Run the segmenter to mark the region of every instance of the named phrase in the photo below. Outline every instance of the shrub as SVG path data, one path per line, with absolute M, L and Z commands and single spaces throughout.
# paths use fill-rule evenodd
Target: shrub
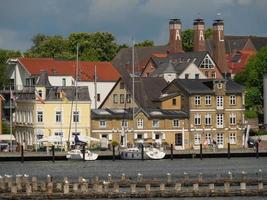
M 257 112 L 252 110 L 249 110 L 245 111 L 245 117 L 248 118 L 257 118 L 258 116 Z
M 116 141 L 112 141 L 111 145 L 112 143 L 112 146 L 118 146 L 120 144 Z
M 259 131 L 259 133 L 258 131 L 256 135 L 258 136 L 263 135 L 267 135 L 267 131 Z

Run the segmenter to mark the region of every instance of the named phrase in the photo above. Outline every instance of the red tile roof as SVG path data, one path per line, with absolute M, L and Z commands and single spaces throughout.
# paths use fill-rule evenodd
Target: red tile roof
M 237 74 L 245 69 L 246 65 L 247 64 L 250 57 L 256 54 L 257 53 L 253 50 L 245 50 L 247 51 L 242 50 L 237 52 L 240 56 L 240 58 L 237 62 L 233 62 L 232 59 L 232 58 L 234 55 L 233 53 L 232 55 L 226 54 L 227 63 L 229 68 L 229 69 L 232 74 Z
M 18 58 L 19 61 L 31 75 L 39 75 L 41 71 L 47 71 L 49 75 L 59 75 L 72 76 L 75 78 L 76 61 L 70 61 L 56 60 L 52 58 Z M 95 65 L 96 67 L 96 73 L 99 81 L 117 81 L 120 76 L 114 66 L 109 62 L 99 62 L 79 61 L 79 76 L 80 76 L 79 80 L 84 81 L 93 81 L 94 77 Z

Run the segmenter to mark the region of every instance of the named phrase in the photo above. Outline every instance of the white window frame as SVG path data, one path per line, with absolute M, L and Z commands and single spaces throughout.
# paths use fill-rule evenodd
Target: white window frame
M 205 98 L 205 105 L 211 105 L 211 95 L 206 95 Z
M 154 128 L 158 128 L 160 123 L 161 122 L 157 119 L 153 119 L 155 120 L 152 120 L 152 127 Z
M 216 122 L 217 128 L 223 128 L 224 126 L 224 115 L 220 113 L 221 114 L 217 114 L 216 117 Z
M 217 109 L 223 109 L 224 106 L 223 101 L 224 100 L 223 96 L 217 96 L 216 99 L 216 103 Z
M 213 63 L 211 59 L 210 59 L 208 55 L 206 55 L 202 62 L 200 66 L 200 68 L 207 69 L 213 69 L 215 64 Z
M 179 119 L 174 119 L 173 122 L 173 127 L 176 128 L 180 126 L 180 122 Z
M 137 127 L 138 129 L 142 129 L 144 126 L 144 120 L 142 118 L 138 118 L 140 119 L 137 119 Z
M 229 116 L 229 124 L 232 125 L 236 125 L 236 113 L 230 113 Z
M 55 119 L 57 123 L 63 122 L 62 121 L 62 111 L 56 111 L 56 113 L 55 118 L 57 119 Z
M 200 145 L 201 143 L 201 134 L 199 133 L 195 133 L 194 136 L 194 145 Z
M 199 113 L 195 113 L 197 114 L 194 114 L 194 124 L 197 125 L 201 125 L 201 115 Z
M 77 124 L 80 120 L 80 112 L 78 111 L 73 111 L 73 117 L 72 115 L 73 120 L 72 118 L 73 122 L 77 122 Z
M 210 132 L 207 132 L 205 135 L 205 136 L 207 143 L 208 144 L 212 144 L 212 136 Z
M 216 139 L 217 145 L 223 147 L 224 145 L 224 134 L 222 133 L 217 133 L 216 135 Z
M 62 131 L 58 131 L 54 132 L 55 137 L 56 136 L 59 136 L 63 138 L 64 134 Z
M 99 123 L 99 127 L 102 128 L 106 128 L 106 120 L 100 120 Z
M 42 123 L 44 118 L 43 113 L 43 111 L 37 111 L 37 121 L 38 123 Z
M 205 116 L 205 125 L 206 125 L 210 126 L 212 123 L 212 117 L 211 113 L 206 113 Z
M 122 120 L 121 123 L 121 127 L 128 127 L 128 121 L 126 120 Z
M 237 140 L 236 139 L 236 132 L 230 132 L 229 135 L 229 143 L 232 144 L 236 144 Z
M 201 105 L 201 96 L 199 95 L 195 96 L 194 99 L 195 105 Z
M 236 95 L 230 95 L 229 98 L 229 105 L 236 105 Z

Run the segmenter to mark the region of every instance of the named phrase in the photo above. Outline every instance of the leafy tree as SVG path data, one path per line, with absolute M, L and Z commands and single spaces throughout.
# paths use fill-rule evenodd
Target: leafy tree
M 0 88 L 1 88 L 8 83 L 8 80 L 6 75 L 5 77 L 5 73 L 7 69 L 7 65 L 6 63 L 9 58 L 14 58 L 22 56 L 20 55 L 22 54 L 18 51 L 8 50 L 0 49 Z
M 259 112 L 260 113 L 262 113 L 263 103 L 263 78 L 264 74 L 267 74 L 267 46 L 263 48 L 259 51 L 258 51 L 256 55 L 250 58 L 248 62 L 244 71 L 237 75 L 236 74 L 235 80 L 240 83 L 245 84 L 246 88 L 246 107 L 249 109 L 255 110 Z
M 138 42 L 140 43 L 135 44 L 135 46 L 140 47 L 150 47 L 154 46 L 154 41 L 150 40 L 145 40 L 142 42 Z

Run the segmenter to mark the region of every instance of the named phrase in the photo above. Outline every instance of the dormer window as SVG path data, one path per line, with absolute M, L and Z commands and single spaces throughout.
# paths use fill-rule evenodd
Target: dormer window
M 218 83 L 217 86 L 218 89 L 222 89 L 223 86 L 222 83 Z
M 42 97 L 42 90 L 39 90 L 38 93 L 39 97 L 43 98 Z

